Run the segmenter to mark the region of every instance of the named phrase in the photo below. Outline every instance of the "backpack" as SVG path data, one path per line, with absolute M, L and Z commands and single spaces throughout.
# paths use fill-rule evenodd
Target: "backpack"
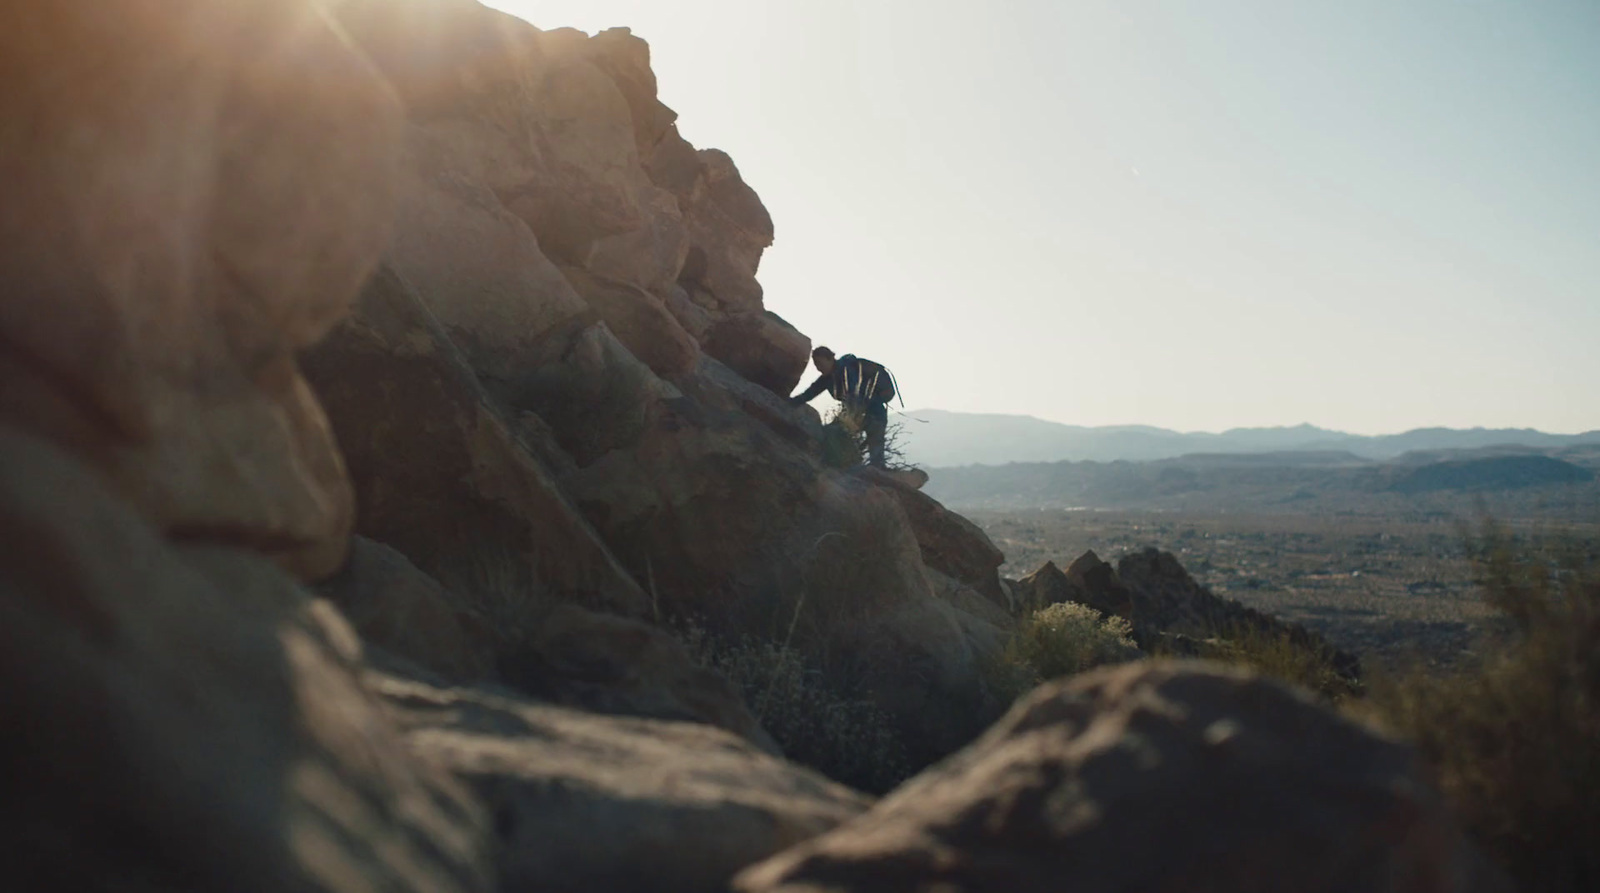
M 832 396 L 841 403 L 856 401 L 867 401 L 888 404 L 897 394 L 892 374 L 880 364 L 848 354 L 836 360 L 837 367 L 833 379 Z

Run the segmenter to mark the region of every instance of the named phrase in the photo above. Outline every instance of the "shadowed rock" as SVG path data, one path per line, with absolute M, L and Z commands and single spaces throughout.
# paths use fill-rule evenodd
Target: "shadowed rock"
M 802 378 L 810 361 L 811 340 L 770 310 L 734 316 L 712 326 L 704 342 L 705 350 L 750 381 L 768 389 L 781 397 L 788 398 Z
M 904 510 L 915 532 L 923 561 L 929 567 L 955 578 L 983 595 L 999 607 L 1009 611 L 1011 607 L 1009 596 L 1002 586 L 998 570 L 1006 558 L 983 530 L 963 516 L 950 511 L 931 497 L 908 485 L 900 474 L 864 467 L 855 472 L 893 494 Z
M 733 886 L 744 893 L 925 893 L 1086 891 L 1199 891 L 1349 893 L 1435 893 L 1507 890 L 1466 844 L 1436 793 L 1424 782 L 1411 750 L 1323 709 L 1286 688 L 1245 673 L 1202 664 L 1143 664 L 1103 670 L 1043 686 L 1021 701 L 983 737 L 950 760 L 912 780 L 851 823 L 741 873 Z
M 1073 562 L 1066 571 L 1062 571 L 1052 562 L 1048 561 L 1032 574 L 1017 582 L 1023 603 L 1037 608 L 1063 602 L 1073 602 L 1093 608 L 1105 616 L 1131 617 L 1133 610 L 1132 594 L 1110 565 L 1100 560 L 1093 551 L 1088 551 Z
M 385 267 L 367 288 L 354 315 L 305 358 L 306 368 L 333 420 L 360 501 L 359 532 L 398 549 L 455 594 L 516 600 L 534 598 L 537 593 L 635 614 L 646 611 L 647 597 L 570 504 L 529 443 L 489 398 L 439 324 L 397 274 Z
M 668 632 L 635 620 L 595 613 L 569 605 L 560 605 L 541 618 L 529 636 L 501 659 L 501 674 L 507 683 L 541 700 L 605 714 L 697 722 L 725 729 L 780 757 L 781 750 L 751 714 L 738 690 L 721 675 L 695 663 L 682 643 Z
M 358 536 L 353 538 L 347 563 L 336 575 L 318 584 L 317 591 L 337 606 L 365 642 L 381 647 L 449 680 L 467 682 L 491 676 L 498 645 L 484 618 L 463 599 L 450 592 L 397 551 L 381 543 Z
M 449 768 L 475 788 L 494 817 L 501 889 L 555 891 L 641 890 L 695 893 L 723 890 L 736 870 L 857 816 L 870 803 L 865 797 L 800 767 L 782 762 L 727 732 L 701 725 L 599 716 L 462 689 L 439 689 L 407 680 L 374 676 L 373 685 L 388 699 L 394 716 L 409 729 L 410 746 L 421 756 Z
M 1360 662 L 1354 655 L 1332 648 L 1323 637 L 1296 623 L 1290 623 L 1248 607 L 1234 600 L 1219 597 L 1193 579 L 1173 554 L 1150 548 L 1123 556 L 1118 562 L 1117 575 L 1131 592 L 1133 601 L 1132 619 L 1136 641 L 1145 646 L 1168 634 L 1179 634 L 1202 640 L 1218 634 L 1230 635 L 1243 631 L 1285 638 L 1297 647 L 1326 653 L 1333 667 L 1349 680 L 1360 677 Z M 1167 643 L 1181 643 L 1182 639 L 1164 638 Z
M 264 557 L 215 547 L 170 547 L 145 521 L 106 490 L 97 475 L 37 440 L 0 432 L 0 530 L 9 546 L 0 562 L 0 699 L 12 728 L 0 750 L 8 794 L 0 800 L 0 851 L 10 872 L 33 889 L 138 890 L 486 891 L 488 818 L 463 788 L 412 754 L 358 679 L 359 641 L 329 603 L 311 599 Z

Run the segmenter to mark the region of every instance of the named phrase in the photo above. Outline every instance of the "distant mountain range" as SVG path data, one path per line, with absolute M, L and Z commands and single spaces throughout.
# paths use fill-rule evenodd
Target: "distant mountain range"
M 908 413 L 901 436 L 901 448 L 907 460 L 926 467 L 1005 464 L 1014 462 L 1099 461 L 1152 461 L 1196 454 L 1245 454 L 1307 452 L 1348 454 L 1352 460 L 1387 460 L 1418 451 L 1450 452 L 1511 445 L 1543 450 L 1600 444 L 1600 430 L 1572 435 L 1549 434 L 1531 429 L 1470 429 L 1422 428 L 1398 434 L 1369 436 L 1351 434 L 1304 424 L 1295 427 L 1237 428 L 1218 433 L 1177 431 L 1149 426 L 1084 427 L 1051 422 L 1029 416 L 963 413 L 924 409 Z

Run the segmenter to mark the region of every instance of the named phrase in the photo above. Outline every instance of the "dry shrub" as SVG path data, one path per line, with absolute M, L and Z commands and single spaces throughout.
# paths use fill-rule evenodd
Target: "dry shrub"
M 1137 658 L 1140 654 L 1131 638 L 1132 630 L 1127 620 L 1119 617 L 1103 617 L 1094 609 L 1077 603 L 1063 602 L 1037 609 L 1021 621 L 1004 651 L 1000 666 L 986 673 L 986 680 L 999 695 L 1015 697 L 1018 684 L 1029 688 L 1044 680 L 1075 674 L 1099 665 Z
M 721 673 L 740 689 L 748 706 L 766 731 L 779 743 L 788 759 L 814 769 L 835 780 L 869 793 L 884 794 L 911 775 L 904 747 L 889 716 L 874 703 L 842 691 L 796 649 L 786 644 L 745 638 L 734 641 L 722 640 L 691 624 L 680 634 L 697 662 Z
M 863 418 L 845 411 L 841 405 L 836 406 L 824 423 L 821 441 L 821 459 L 825 466 L 838 469 L 847 469 L 865 465 L 870 457 Z M 886 465 L 891 468 L 908 468 L 912 465 L 906 460 L 902 443 L 903 425 L 892 421 L 886 426 L 884 452 Z
M 1363 711 L 1414 742 L 1435 772 L 1438 783 L 1483 845 L 1527 891 L 1600 890 L 1600 658 L 1600 566 L 1591 543 L 1586 546 L 1520 541 L 1489 524 L 1474 546 L 1482 594 L 1505 620 L 1477 666 L 1442 676 L 1416 671 L 1379 681 Z
M 1334 649 L 1325 644 L 1296 642 L 1289 632 L 1275 632 L 1248 625 L 1237 625 L 1219 636 L 1201 643 L 1200 657 L 1249 667 L 1265 675 L 1289 682 L 1316 693 L 1326 701 L 1336 704 L 1363 693 L 1360 683 L 1338 671 Z

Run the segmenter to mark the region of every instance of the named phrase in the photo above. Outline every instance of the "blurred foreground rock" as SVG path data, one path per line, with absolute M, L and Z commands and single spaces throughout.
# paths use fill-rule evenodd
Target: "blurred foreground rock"
M 1240 672 L 1203 664 L 1144 663 L 1103 670 L 1044 686 L 1028 696 L 972 746 L 901 787 L 860 818 L 741 874 L 734 886 L 745 893 L 1033 891 L 1311 891 L 1315 893 L 1431 893 L 1507 890 L 1465 842 L 1436 793 L 1422 780 L 1413 752 L 1315 704 L 1283 686 Z
M 404 679 L 375 676 L 374 688 L 386 698 L 419 757 L 448 768 L 473 785 L 494 818 L 501 889 L 555 891 L 649 890 L 676 893 L 722 890 L 737 870 L 861 814 L 869 800 L 810 771 L 781 761 L 727 732 L 696 724 L 606 717 L 464 689 L 439 689 Z
M 463 891 L 489 890 L 488 815 L 445 771 L 414 756 L 359 680 L 359 642 L 335 609 L 312 599 L 262 557 L 229 548 L 170 548 L 150 525 L 114 497 L 91 471 L 33 438 L 0 433 L 0 526 L 10 547 L 0 570 L 0 700 L 11 728 L 0 747 L 0 772 L 11 781 L 0 803 L 0 845 L 11 876 L 50 890 L 362 890 Z
M 392 93 L 362 56 L 352 50 L 311 0 L 270 3 L 183 2 L 159 5 L 109 0 L 88 13 L 77 3 L 15 2 L 0 6 L 0 234 L 0 274 L 9 295 L 0 304 L 0 419 L 37 431 L 95 466 L 160 529 L 186 540 L 248 544 L 305 577 L 322 576 L 340 565 L 355 506 L 318 401 L 297 372 L 294 356 L 338 320 L 390 237 L 400 116 Z

